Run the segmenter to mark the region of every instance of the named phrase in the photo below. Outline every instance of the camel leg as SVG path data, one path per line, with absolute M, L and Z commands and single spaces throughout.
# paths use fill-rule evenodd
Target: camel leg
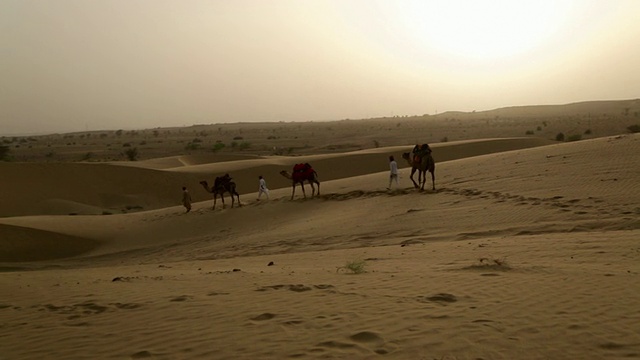
M 237 198 L 239 208 L 240 206 L 241 208 L 241 203 L 239 197 L 239 193 L 235 193 L 235 194 Z
M 299 183 L 301 184 L 302 192 L 303 192 L 303 196 L 306 200 L 306 194 L 304 186 L 304 183 L 303 182 Z
M 412 168 L 410 175 L 410 179 L 413 183 L 414 184 L 414 188 L 419 188 L 418 184 L 415 182 L 413 177 L 416 170 L 415 168 Z
M 316 181 L 317 187 L 317 196 L 321 195 L 320 194 L 320 183 Z
M 424 186 L 426 182 L 426 171 L 420 171 L 420 175 L 419 180 L 421 187 L 421 191 L 424 191 Z
M 215 210 L 216 205 L 217 201 L 217 195 L 218 194 L 214 193 L 214 203 L 212 209 L 213 210 Z
M 221 193 L 220 196 L 222 203 L 222 208 L 224 209 L 226 207 L 224 199 L 224 193 Z
M 434 170 L 431 170 L 432 184 L 432 190 L 436 191 L 435 184 L 435 177 Z
M 295 193 L 296 183 L 294 182 L 292 187 L 292 191 L 291 200 L 293 200 Z

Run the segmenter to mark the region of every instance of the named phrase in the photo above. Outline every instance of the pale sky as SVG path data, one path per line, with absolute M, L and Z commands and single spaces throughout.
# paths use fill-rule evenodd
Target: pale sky
M 282 0 L 0 0 L 0 131 L 1 135 L 99 130 L 135 129 L 229 122 L 338 120 L 376 117 L 431 114 L 447 111 L 488 110 L 506 106 L 556 104 L 595 100 L 618 100 L 640 98 L 640 0 L 441 0 Z

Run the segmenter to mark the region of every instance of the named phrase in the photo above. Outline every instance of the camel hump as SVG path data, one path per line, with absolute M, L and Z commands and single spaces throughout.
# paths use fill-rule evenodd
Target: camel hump
M 228 173 L 220 177 L 216 177 L 214 184 L 215 187 L 223 186 L 231 182 L 232 179 Z
M 296 181 L 305 180 L 311 177 L 315 174 L 315 171 L 309 163 L 301 163 L 295 165 L 293 171 L 292 178 Z
M 301 163 L 294 165 L 293 171 L 296 172 L 307 172 L 312 169 L 312 166 L 308 163 Z

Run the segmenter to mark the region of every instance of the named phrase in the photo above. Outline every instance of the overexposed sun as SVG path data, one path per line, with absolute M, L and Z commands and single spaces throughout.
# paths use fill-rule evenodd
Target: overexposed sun
M 454 0 L 436 1 L 400 1 L 390 9 L 397 21 L 401 22 L 408 36 L 413 42 L 425 47 L 430 51 L 448 54 L 470 59 L 487 60 L 516 56 L 531 50 L 553 36 L 563 24 L 571 7 L 570 1 L 554 1 L 544 0 L 532 1 L 510 0 L 476 0 L 472 1 Z

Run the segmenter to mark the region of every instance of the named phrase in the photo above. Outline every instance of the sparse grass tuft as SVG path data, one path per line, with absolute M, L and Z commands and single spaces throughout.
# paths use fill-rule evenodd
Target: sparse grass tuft
M 477 270 L 484 270 L 507 271 L 512 269 L 512 268 L 505 258 L 483 257 L 479 258 L 477 263 L 467 267 L 464 269 Z
M 354 274 L 360 274 L 366 272 L 365 269 L 366 261 L 360 259 L 356 259 L 358 260 L 349 261 L 343 266 L 337 268 L 336 272 L 345 271 L 350 271 Z

